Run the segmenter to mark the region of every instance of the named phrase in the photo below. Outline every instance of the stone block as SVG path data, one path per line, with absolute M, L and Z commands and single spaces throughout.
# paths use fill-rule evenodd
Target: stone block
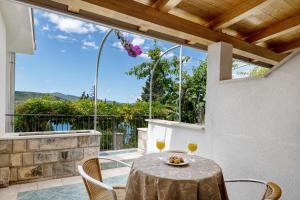
M 18 153 L 14 154 L 11 154 L 10 157 L 10 166 L 16 167 L 21 166 L 22 166 L 22 153 Z
M 83 149 L 84 148 L 75 148 L 77 149 L 63 150 L 59 151 L 59 160 L 62 161 L 69 161 L 82 160 L 84 156 Z
M 82 162 L 84 161 L 75 161 L 75 175 L 79 175 L 78 169 L 78 165 L 82 165 Z
M 27 140 L 27 151 L 38 151 L 40 148 L 40 139 L 34 139 L 30 140 Z
M 122 133 L 113 133 L 113 149 L 115 150 L 119 150 L 123 148 L 123 145 L 124 141 L 123 143 L 124 138 L 124 134 Z
M 18 168 L 10 168 L 10 182 L 16 182 L 18 177 L 17 174 L 18 174 L 17 171 L 18 173 L 17 169 Z
M 12 140 L 0 140 L 0 153 L 12 153 L 12 149 L 13 143 L 12 145 Z
M 94 157 L 98 157 L 99 149 L 99 147 L 86 147 L 88 148 L 84 148 L 84 159 L 92 158 Z
M 85 147 L 100 146 L 100 134 L 98 137 L 98 135 L 96 136 L 86 136 L 78 137 L 78 146 L 81 147 Z
M 23 167 L 19 168 L 18 171 L 18 180 L 28 180 L 32 179 L 41 178 L 43 177 L 43 170 L 42 165 L 36 165 L 38 166 Z
M 54 163 L 53 168 L 53 172 L 56 177 L 71 176 L 76 174 L 75 171 L 75 162 L 71 161 L 73 162 L 64 162 Z
M 14 140 L 13 143 L 13 152 L 15 153 L 26 152 L 26 140 Z
M 78 137 L 78 146 L 81 147 L 88 147 L 89 137 L 87 136 L 81 136 L 83 137 Z
M 27 153 L 23 153 L 23 166 L 29 166 L 34 164 L 34 153 L 32 152 L 25 152 Z
M 47 163 L 56 162 L 59 160 L 59 152 L 57 151 L 47 151 L 43 152 L 35 152 L 34 155 L 34 163 L 37 164 Z
M 71 152 L 71 159 L 76 161 L 81 160 L 84 158 L 84 153 L 83 148 L 78 148 L 76 149 L 72 149 Z
M 62 150 L 60 151 L 59 152 L 59 161 L 71 161 L 71 150 Z
M 61 149 L 76 148 L 77 146 L 77 137 L 70 137 L 66 138 L 47 138 L 41 139 L 40 148 L 40 150 L 48 150 Z
M 0 188 L 3 187 L 8 187 L 9 185 L 10 175 L 10 171 L 9 167 L 4 167 L 6 168 L 0 168 Z
M 9 167 L 10 165 L 10 155 L 8 154 L 0 154 L 0 167 Z
M 49 177 L 53 176 L 53 164 L 46 164 L 44 165 L 43 166 L 43 176 L 45 177 Z

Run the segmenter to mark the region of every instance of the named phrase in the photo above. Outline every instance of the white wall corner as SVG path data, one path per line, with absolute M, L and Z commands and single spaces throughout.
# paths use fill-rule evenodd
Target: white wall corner
M 205 124 L 207 132 L 210 132 L 213 127 L 213 121 L 211 116 L 214 112 L 215 107 L 216 107 L 214 98 L 217 91 L 218 91 L 218 87 L 220 83 L 220 81 L 224 80 L 228 80 L 232 78 L 232 59 L 233 45 L 223 42 L 218 42 L 208 46 L 208 64 L 206 97 L 206 119 Z

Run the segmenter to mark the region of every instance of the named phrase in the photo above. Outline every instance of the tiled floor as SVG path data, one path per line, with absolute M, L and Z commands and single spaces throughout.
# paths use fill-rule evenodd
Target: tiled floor
M 65 200 L 83 200 L 87 199 L 87 195 L 83 184 L 80 176 L 56 179 L 31 183 L 13 185 L 7 188 L 0 189 L 0 199 L 7 200 L 51 200 L 53 199 L 58 200 L 62 199 Z M 127 175 L 130 169 L 126 167 L 121 166 L 111 165 L 108 163 L 104 163 L 102 169 L 103 176 L 104 180 L 107 184 L 114 185 L 118 185 L 121 183 L 126 182 Z M 113 158 L 124 161 L 129 162 L 141 156 L 136 150 L 123 150 L 119 151 L 115 151 L 107 152 L 100 153 L 100 156 Z

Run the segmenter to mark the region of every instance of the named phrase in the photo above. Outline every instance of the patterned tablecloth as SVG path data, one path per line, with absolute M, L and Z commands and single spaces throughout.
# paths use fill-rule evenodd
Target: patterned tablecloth
M 126 190 L 126 200 L 228 200 L 226 189 L 221 169 L 214 161 L 201 157 L 194 156 L 196 162 L 190 162 L 189 165 L 180 167 L 176 166 L 171 166 L 164 163 L 165 158 L 166 160 L 170 153 L 162 153 L 164 160 L 158 159 L 161 154 L 156 153 L 146 155 L 134 161 L 128 180 Z M 184 155 L 188 160 L 191 156 Z

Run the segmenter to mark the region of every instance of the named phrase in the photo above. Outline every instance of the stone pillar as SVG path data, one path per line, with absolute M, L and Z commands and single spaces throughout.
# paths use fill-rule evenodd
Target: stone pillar
M 123 135 L 125 134 L 121 133 L 113 133 L 113 148 L 114 150 L 118 150 L 123 149 Z
M 138 128 L 138 152 L 143 153 L 141 154 L 145 154 L 147 151 L 147 128 Z
M 222 42 L 218 42 L 213 44 L 208 47 L 208 61 L 206 93 L 206 105 L 205 127 L 206 133 L 211 135 L 210 136 L 213 144 L 214 137 L 211 133 L 215 133 L 213 129 L 215 125 L 213 119 L 214 113 L 218 113 L 218 105 L 215 101 L 216 93 L 217 95 L 219 89 L 220 81 L 224 80 L 228 80 L 232 78 L 232 52 L 233 48 L 231 44 L 226 43 Z M 214 146 L 211 143 L 211 152 Z
M 5 132 L 5 125 L 6 117 L 5 119 L 6 105 L 6 78 L 7 60 L 7 56 L 6 37 L 6 29 L 3 17 L 2 18 L 1 10 L 0 12 L 0 136 L 4 134 Z
M 8 59 L 9 61 L 7 70 L 7 74 L 6 97 L 6 114 L 14 114 L 15 108 L 15 53 L 13 52 L 9 52 L 8 55 Z M 6 118 L 6 132 L 14 132 L 13 126 L 12 121 L 13 123 L 13 117 L 11 116 L 7 117 Z

